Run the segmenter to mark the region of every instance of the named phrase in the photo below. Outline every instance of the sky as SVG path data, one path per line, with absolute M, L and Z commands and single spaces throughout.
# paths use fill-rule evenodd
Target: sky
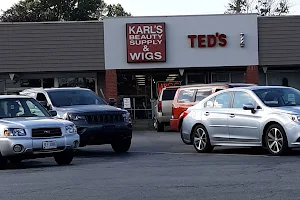
M 161 16 L 168 15 L 185 15 L 208 14 L 223 14 L 226 9 L 226 6 L 230 0 L 169 0 L 105 0 L 105 2 L 109 4 L 113 4 L 120 3 L 128 13 L 129 12 L 134 16 L 152 16 L 163 15 Z M 290 0 L 292 7 L 289 15 L 300 15 L 300 0 Z M 13 4 L 18 2 L 20 0 L 0 0 L 0 10 L 5 10 L 11 7 Z

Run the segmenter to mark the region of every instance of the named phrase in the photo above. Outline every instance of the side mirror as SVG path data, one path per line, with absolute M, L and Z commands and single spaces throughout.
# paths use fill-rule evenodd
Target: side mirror
M 249 104 L 244 104 L 243 107 L 244 110 L 249 110 L 254 111 L 255 110 L 255 106 L 251 103 L 247 103 Z
M 116 102 L 114 98 L 109 98 L 109 103 L 107 103 L 111 106 L 115 106 Z
M 55 117 L 56 115 L 57 117 L 57 111 L 51 110 L 49 112 L 51 116 Z

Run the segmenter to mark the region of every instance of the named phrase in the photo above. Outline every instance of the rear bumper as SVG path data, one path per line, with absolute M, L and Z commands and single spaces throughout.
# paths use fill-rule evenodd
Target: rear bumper
M 128 139 L 132 138 L 132 131 L 131 124 L 127 125 L 123 124 L 114 125 L 116 124 L 105 124 L 107 125 L 86 126 L 77 127 L 78 131 L 78 133 L 80 136 L 80 146 L 92 145 L 109 144 L 114 143 L 112 142 L 116 141 L 120 140 L 129 138 Z
M 177 131 L 178 132 L 179 131 L 178 126 L 179 120 L 177 119 L 170 119 L 170 126 L 173 131 Z
M 168 116 L 163 116 L 161 112 L 157 112 L 156 115 L 157 121 L 160 123 L 169 124 L 170 122 L 171 116 L 166 115 Z

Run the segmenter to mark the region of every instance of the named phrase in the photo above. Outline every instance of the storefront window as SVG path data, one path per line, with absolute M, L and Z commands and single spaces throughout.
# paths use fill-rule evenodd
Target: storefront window
M 38 87 L 42 87 L 42 84 L 41 79 L 21 79 L 20 82 L 20 86 L 23 87 L 31 88 Z
M 171 85 L 176 83 L 180 84 L 181 78 L 179 75 L 178 71 L 172 73 L 172 70 L 162 71 L 164 72 L 158 71 L 159 72 L 154 71 L 150 72 L 139 72 L 119 71 L 117 72 L 118 94 L 118 106 L 122 108 L 123 102 L 123 98 L 130 98 L 131 103 L 131 107 L 132 108 L 128 109 L 131 113 L 134 119 L 150 119 L 153 117 L 154 103 L 153 99 L 157 99 L 160 85 Z M 163 83 L 165 84 L 158 84 Z
M 95 79 L 93 78 L 59 78 L 59 87 L 79 87 L 91 89 L 93 91 L 95 91 Z
M 189 84 L 202 84 L 206 83 L 205 76 L 204 74 L 187 74 L 188 85 Z
M 50 88 L 54 87 L 54 78 L 43 78 L 43 88 Z
M 212 76 L 212 83 L 221 82 L 230 82 L 230 74 L 228 73 L 213 73 Z

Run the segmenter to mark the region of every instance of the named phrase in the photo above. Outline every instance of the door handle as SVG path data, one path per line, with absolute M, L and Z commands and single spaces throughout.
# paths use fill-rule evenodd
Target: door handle
M 207 116 L 211 113 L 208 112 L 205 112 L 204 115 Z
M 230 114 L 230 117 L 233 118 L 236 116 L 234 114 Z

